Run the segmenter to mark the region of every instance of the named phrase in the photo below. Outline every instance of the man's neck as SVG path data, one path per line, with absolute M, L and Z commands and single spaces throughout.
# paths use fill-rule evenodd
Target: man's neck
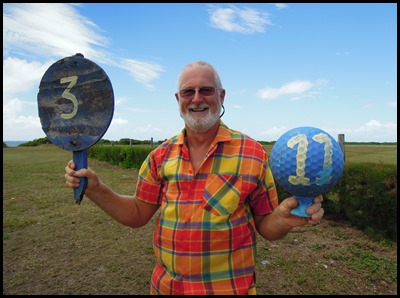
M 189 148 L 191 147 L 194 148 L 209 147 L 215 138 L 217 134 L 219 127 L 220 123 L 219 121 L 214 125 L 207 131 L 203 133 L 193 132 L 195 131 L 189 130 L 191 129 L 186 126 L 185 128 L 186 132 L 186 141 Z

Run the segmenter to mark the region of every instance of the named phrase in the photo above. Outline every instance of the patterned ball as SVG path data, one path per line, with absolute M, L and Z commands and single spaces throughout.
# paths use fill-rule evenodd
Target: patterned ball
M 273 175 L 276 182 L 285 190 L 296 196 L 311 197 L 328 192 L 338 181 L 343 173 L 344 165 L 344 158 L 342 150 L 338 143 L 334 138 L 324 131 L 318 128 L 312 127 L 299 127 L 291 130 L 282 135 L 273 146 L 269 159 L 269 164 Z

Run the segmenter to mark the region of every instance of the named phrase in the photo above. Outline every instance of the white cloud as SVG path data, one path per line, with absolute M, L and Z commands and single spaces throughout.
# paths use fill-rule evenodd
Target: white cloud
M 111 124 L 114 125 L 124 125 L 128 123 L 128 120 L 121 118 L 113 118 Z
M 11 97 L 15 94 L 27 92 L 34 87 L 38 87 L 38 83 L 49 66 L 50 62 L 42 63 L 36 61 L 30 62 L 18 58 L 8 57 L 3 62 L 3 103 L 7 97 Z
M 397 127 L 397 124 L 393 123 L 390 122 L 385 124 L 380 122 L 381 121 L 373 120 L 368 121 L 365 125 L 360 128 L 362 129 L 379 128 L 393 128 Z
M 45 3 L 20 4 L 12 3 L 7 5 L 5 10 L 3 10 L 3 52 L 9 55 L 22 55 L 28 57 L 39 57 L 48 59 L 48 57 L 57 57 L 57 60 L 66 57 L 81 53 L 88 59 L 127 70 L 136 81 L 147 87 L 152 87 L 150 82 L 159 77 L 159 73 L 164 70 L 162 66 L 154 63 L 142 62 L 132 59 L 123 59 L 115 58 L 114 55 L 106 50 L 109 46 L 112 40 L 102 35 L 103 31 L 95 24 L 87 18 L 81 15 L 76 8 L 81 4 Z
M 78 11 L 73 7 L 79 4 L 49 3 L 51 4 L 39 3 L 28 3 L 18 4 L 14 3 L 7 6 L 6 12 L 3 12 L 3 46 L 13 52 L 18 50 L 30 54 L 41 57 L 46 56 L 56 56 L 61 58 L 65 56 L 70 56 L 81 51 L 86 56 L 99 58 L 99 54 L 93 47 L 97 46 L 102 47 L 108 45 L 108 39 L 101 35 L 95 32 L 100 29 L 92 22 L 78 13 Z
M 350 55 L 350 52 L 345 51 L 343 52 L 338 52 L 340 51 L 336 52 L 337 57 L 338 56 L 342 55 L 346 56 Z
M 64 57 L 71 56 L 77 53 L 81 53 L 88 59 L 126 70 L 133 79 L 147 88 L 152 88 L 152 81 L 159 78 L 160 73 L 164 71 L 163 67 L 155 63 L 140 61 L 128 58 L 121 58 L 108 51 L 111 41 L 97 25 L 87 18 L 81 15 L 77 9 L 84 4 L 44 3 L 8 3 L 3 5 L 3 139 L 10 140 L 27 140 L 46 136 L 42 130 L 36 104 L 36 96 L 31 94 L 37 94 L 40 81 L 47 69 L 54 63 Z M 124 125 L 123 119 L 114 119 L 115 125 Z M 116 104 L 120 104 L 125 99 L 117 99 Z
M 283 3 L 275 3 L 275 7 L 280 10 L 281 9 L 287 8 L 289 6 L 287 4 Z
M 6 101 L 5 102 L 3 98 L 3 126 L 6 122 L 7 124 L 7 119 L 11 119 L 15 117 L 16 117 L 17 114 L 22 111 L 22 107 L 23 105 L 22 101 L 18 98 L 14 97 L 15 98 L 10 98 Z
M 275 141 L 279 139 L 283 134 L 289 130 L 286 126 L 278 127 L 273 126 L 273 127 L 270 128 L 261 132 L 261 137 L 266 139 L 268 141 Z
M 294 94 L 302 94 L 314 87 L 314 84 L 309 81 L 301 81 L 297 80 L 285 84 L 280 87 L 276 88 L 268 87 L 261 89 L 257 92 L 257 96 L 262 99 L 265 100 L 272 100 L 277 98 L 283 95 Z
M 21 115 L 27 103 L 16 97 L 12 97 L 14 98 L 3 99 L 3 140 L 31 140 L 37 138 L 44 137 L 44 134 L 41 128 L 40 118 L 37 116 L 29 116 Z
M 366 136 L 368 136 L 367 140 L 371 142 L 384 142 L 388 140 L 392 140 L 397 141 L 397 123 L 390 122 L 384 123 L 378 120 L 373 119 L 355 129 L 348 132 L 349 137 L 346 137 L 346 140 L 353 141 L 361 141 L 366 139 Z
M 269 18 L 269 13 L 260 11 L 250 8 L 244 8 L 242 9 L 232 5 L 225 8 L 214 6 L 210 6 L 209 13 L 211 26 L 215 28 L 230 32 L 234 32 L 245 33 L 249 34 L 254 33 L 264 32 L 266 26 L 273 25 Z
M 125 97 L 117 97 L 113 100 L 115 101 L 115 106 L 121 106 L 126 102 L 127 102 L 128 99 Z
M 145 135 L 149 133 L 156 132 L 158 132 L 163 131 L 159 128 L 154 127 L 150 124 L 145 125 L 147 126 L 136 127 L 134 130 L 134 131 L 140 133 L 138 134 L 143 134 Z
M 155 88 L 150 82 L 154 80 L 159 78 L 159 73 L 165 70 L 162 66 L 152 63 L 147 63 L 132 59 L 123 59 L 123 61 L 120 65 L 120 67 L 125 69 L 129 71 L 129 72 L 136 81 L 143 83 L 146 87 L 151 88 Z
M 24 140 L 31 140 L 33 135 L 37 138 L 42 137 L 41 125 L 37 110 L 35 97 L 35 106 L 32 102 L 21 99 L 20 95 L 34 88 L 39 88 L 38 84 L 49 64 L 48 62 L 43 64 L 39 62 L 30 62 L 17 58 L 7 57 L 3 62 L 3 138 L 9 140 L 17 138 Z M 35 110 L 35 116 L 26 116 L 26 110 L 32 111 L 33 106 Z M 20 138 L 16 136 L 21 135 Z

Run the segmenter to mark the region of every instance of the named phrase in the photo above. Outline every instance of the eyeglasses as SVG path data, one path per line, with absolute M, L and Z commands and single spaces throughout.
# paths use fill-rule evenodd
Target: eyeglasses
M 182 98 L 189 99 L 193 97 L 195 95 L 196 91 L 196 90 L 203 96 L 210 96 L 214 94 L 216 90 L 216 88 L 215 87 L 211 87 L 205 86 L 207 87 L 195 88 L 187 88 L 179 90 L 179 93 Z

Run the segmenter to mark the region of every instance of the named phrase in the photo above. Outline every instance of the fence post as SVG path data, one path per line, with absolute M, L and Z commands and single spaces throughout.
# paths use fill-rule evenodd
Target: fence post
M 342 151 L 344 159 L 345 161 L 345 135 L 343 134 L 338 134 L 338 142 Z

